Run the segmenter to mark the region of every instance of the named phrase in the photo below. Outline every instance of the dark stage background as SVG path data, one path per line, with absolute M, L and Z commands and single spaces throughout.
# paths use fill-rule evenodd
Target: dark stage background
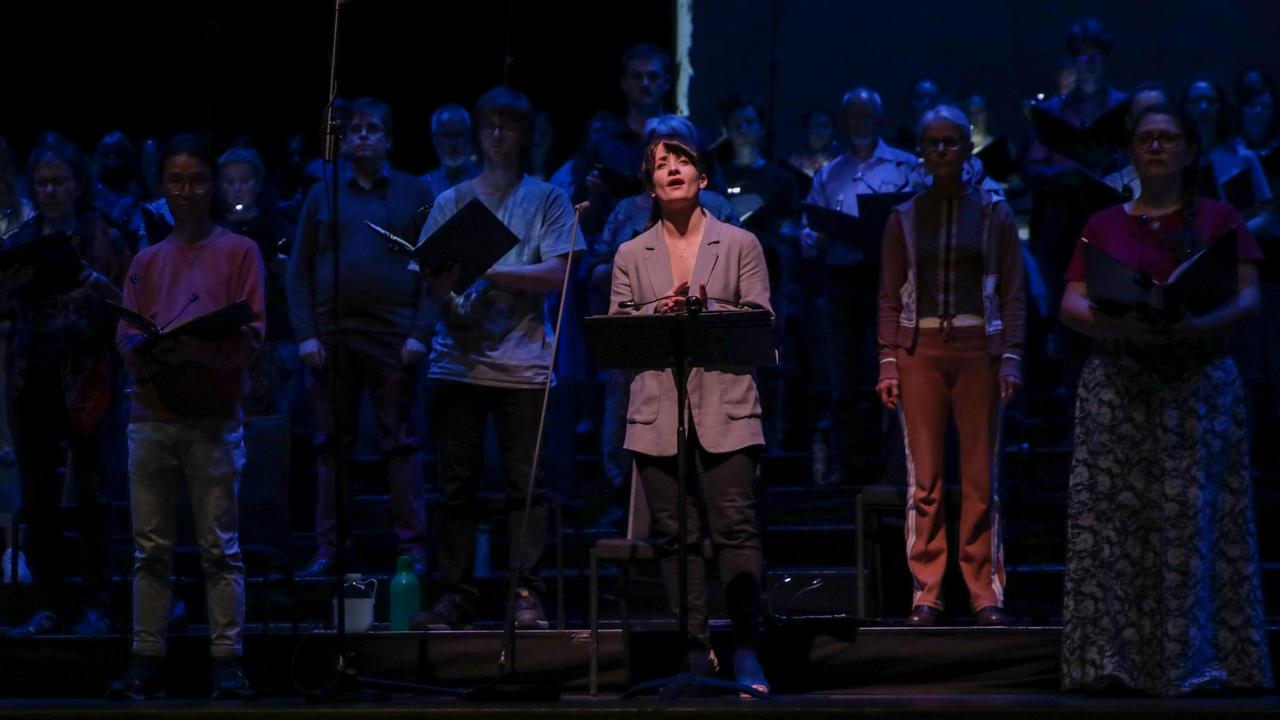
M 331 0 L 269 1 L 75 3 L 4 3 L 0 13 L 0 61 L 6 69 L 0 130 L 18 148 L 21 159 L 37 132 L 61 130 L 90 151 L 106 129 L 122 129 L 135 139 L 187 129 L 212 129 L 216 147 L 238 135 L 249 135 L 272 166 L 290 132 L 303 132 L 317 154 L 328 80 L 333 4 Z M 530 95 L 535 107 L 548 111 L 557 135 L 554 157 L 563 160 L 577 148 L 587 117 L 597 109 L 625 110 L 618 84 L 618 58 L 626 47 L 642 41 L 668 46 L 674 34 L 674 3 L 670 0 L 617 3 L 484 0 L 469 2 L 350 0 L 343 8 L 339 92 L 346 97 L 373 94 L 391 103 L 395 122 L 392 161 L 408 171 L 424 171 L 435 164 L 429 137 L 430 112 L 445 101 L 470 107 L 483 92 L 501 82 L 509 46 L 509 83 Z
M 934 77 L 958 100 L 975 93 L 986 96 L 991 112 L 991 132 L 1023 133 L 1019 102 L 1040 92 L 1052 93 L 1068 25 L 1083 16 L 1097 17 L 1112 33 L 1118 45 L 1108 64 L 1108 79 L 1122 90 L 1148 78 L 1163 81 L 1176 94 L 1191 73 L 1204 69 L 1222 74 L 1234 93 L 1236 74 L 1248 64 L 1262 64 L 1274 73 L 1280 69 L 1275 40 L 1280 23 L 1280 3 L 1263 0 L 1077 0 L 970 0 L 951 2 L 855 2 L 851 0 L 695 0 L 690 109 L 698 124 L 717 123 L 716 100 L 735 88 L 767 100 L 772 34 L 777 33 L 776 129 L 780 148 L 789 151 L 800 143 L 800 113 L 813 104 L 835 109 L 845 91 L 862 83 L 879 90 L 885 103 L 887 131 L 908 122 L 908 87 L 922 74 Z
M 1014 2 L 1009 0 L 895 3 L 842 0 L 693 0 L 691 111 L 700 127 L 716 129 L 715 101 L 735 88 L 768 100 L 772 43 L 776 37 L 776 128 L 779 150 L 791 150 L 799 141 L 799 114 L 810 105 L 835 106 L 845 89 L 867 83 L 884 95 L 889 129 L 906 122 L 908 85 L 920 75 L 933 75 L 958 99 L 976 92 L 988 97 L 993 132 L 1023 132 L 1018 101 L 1051 90 L 1067 24 L 1084 14 L 1100 18 L 1114 34 L 1119 45 L 1109 64 L 1110 79 L 1122 89 L 1144 79 L 1164 80 L 1176 91 L 1189 73 L 1204 68 L 1223 74 L 1232 88 L 1238 69 L 1256 62 L 1280 71 L 1273 44 L 1280 6 L 1267 0 Z M 272 165 L 287 134 L 301 131 L 319 152 L 319 127 L 326 98 L 332 5 L 331 1 L 227 2 L 95 4 L 61 2 L 7 3 L 0 13 L 0 58 L 7 70 L 0 130 L 22 153 L 39 131 L 60 130 L 91 150 L 105 129 L 122 129 L 136 139 L 191 128 L 212 129 L 216 144 L 247 134 Z M 389 100 L 395 113 L 394 162 L 407 170 L 424 171 L 435 163 L 427 133 L 431 109 L 450 100 L 470 106 L 481 93 L 502 81 L 507 55 L 509 81 L 550 114 L 556 135 L 554 159 L 561 162 L 577 148 L 586 118 L 597 109 L 624 110 L 617 84 L 617 58 L 628 45 L 646 41 L 674 49 L 676 1 L 586 2 L 394 2 L 390 0 L 352 0 L 344 6 L 340 90 L 345 96 L 372 94 Z

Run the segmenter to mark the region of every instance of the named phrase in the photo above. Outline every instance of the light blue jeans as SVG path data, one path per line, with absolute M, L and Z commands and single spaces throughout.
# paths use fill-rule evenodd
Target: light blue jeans
M 205 579 L 212 657 L 239 657 L 242 653 L 241 634 L 244 622 L 244 572 L 238 540 L 237 489 L 245 459 L 242 426 L 239 420 L 213 419 L 184 419 L 169 421 L 132 422 L 128 429 L 131 509 L 135 551 L 133 574 L 133 651 L 140 655 L 163 656 L 166 651 L 165 637 L 172 593 L 172 553 L 175 542 L 178 486 L 185 480 L 192 503 L 195 528 Z

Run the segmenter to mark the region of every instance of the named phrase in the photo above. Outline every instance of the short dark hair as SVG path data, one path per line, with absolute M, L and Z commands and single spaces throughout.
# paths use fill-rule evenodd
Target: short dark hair
M 625 75 L 631 62 L 641 59 L 650 59 L 658 61 L 663 67 L 664 73 L 668 75 L 672 74 L 674 62 L 670 54 L 664 50 L 654 45 L 646 43 L 642 43 L 629 47 L 621 57 L 619 71 L 621 75 Z
M 216 160 L 207 141 L 203 135 L 192 132 L 185 132 L 172 136 L 165 146 L 161 161 L 162 166 L 171 157 L 183 155 L 195 158 L 204 162 L 212 171 L 216 166 Z
M 476 128 L 482 126 L 490 115 L 520 123 L 526 134 L 528 143 L 532 141 L 533 117 L 533 107 L 530 101 L 524 94 L 505 86 L 499 86 L 490 90 L 480 97 L 476 104 L 472 115 Z
M 1215 128 L 1219 141 L 1225 141 L 1234 135 L 1237 117 L 1235 107 L 1224 82 L 1218 75 L 1207 72 L 1199 72 L 1192 75 L 1184 86 L 1178 100 L 1179 107 L 1185 110 L 1187 105 L 1191 88 L 1196 84 L 1205 83 L 1212 87 L 1219 103 L 1217 120 Z
M 812 119 L 817 115 L 821 115 L 826 117 L 832 121 L 833 125 L 836 123 L 837 117 L 834 113 L 825 108 L 817 106 L 811 106 L 803 112 L 800 117 L 802 127 L 807 129 Z
M 34 175 L 34 171 L 39 164 L 52 160 L 66 165 L 72 172 L 73 177 L 80 189 L 80 194 L 76 200 L 76 210 L 78 215 L 88 211 L 92 208 L 93 187 L 87 158 L 77 145 L 58 133 L 49 132 L 41 135 L 28 155 L 26 175 L 29 182 Z
M 647 190 L 652 191 L 654 187 L 652 179 L 656 163 L 656 151 L 660 146 L 678 157 L 690 159 L 700 176 L 706 176 L 709 172 L 707 161 L 702 154 L 683 137 L 672 135 L 656 135 L 648 141 L 642 163 L 642 178 Z
M 755 109 L 762 126 L 766 121 L 766 111 L 762 102 L 755 98 L 735 91 L 723 98 L 717 105 L 722 123 L 727 127 L 731 114 L 750 108 Z
M 390 106 L 385 102 L 372 97 L 365 96 L 346 104 L 341 107 L 341 111 L 343 134 L 345 135 L 351 123 L 361 116 L 369 116 L 376 117 L 383 126 L 386 137 L 391 139 L 393 124 Z
M 1099 20 L 1087 17 L 1079 20 L 1072 24 L 1068 30 L 1066 41 L 1066 49 L 1069 55 L 1075 58 L 1085 47 L 1096 47 L 1103 52 L 1104 57 L 1108 57 L 1115 49 L 1115 41 Z
M 1274 78 L 1266 69 L 1260 66 L 1250 66 L 1241 71 L 1238 77 L 1237 88 L 1237 97 L 1240 111 L 1260 95 L 1267 94 L 1271 96 L 1273 104 L 1280 100 Z M 1267 137 L 1273 137 L 1280 133 L 1280 112 L 1273 111 L 1271 121 L 1267 130 Z M 1262 87 L 1253 89 L 1246 86 L 1245 78 L 1252 73 L 1258 74 L 1262 82 Z

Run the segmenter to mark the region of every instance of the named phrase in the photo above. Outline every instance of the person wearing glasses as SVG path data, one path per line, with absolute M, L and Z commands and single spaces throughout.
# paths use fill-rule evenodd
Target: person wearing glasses
M 435 315 L 418 272 L 365 222 L 370 221 L 402 238 L 417 238 L 423 212 L 435 199 L 424 181 L 391 167 L 387 158 L 392 145 L 391 108 L 377 99 L 363 98 L 346 105 L 341 140 L 343 163 L 339 172 L 337 236 L 340 270 L 335 279 L 329 185 L 321 182 L 311 187 L 301 212 L 286 277 L 289 310 L 301 360 L 305 365 L 315 424 L 316 471 L 315 556 L 299 574 L 305 577 L 332 575 L 337 551 L 336 462 L 349 463 L 354 449 L 362 394 L 368 389 L 376 421 L 379 448 L 386 463 L 393 523 L 398 536 L 399 554 L 413 557 L 415 574 L 426 573 L 426 522 L 420 444 L 414 425 L 415 393 L 418 381 L 417 365 L 425 357 Z M 333 407 L 333 372 L 340 371 L 341 407 Z M 335 416 L 340 413 L 343 436 L 334 437 Z M 335 286 L 341 290 L 340 304 L 335 298 Z
M 132 661 L 127 674 L 108 689 L 112 699 L 147 699 L 160 692 L 172 593 L 172 553 L 175 546 L 178 488 L 187 485 L 205 579 L 215 699 L 247 699 L 253 695 L 241 663 L 245 603 L 244 570 L 238 538 L 238 485 L 245 460 L 241 400 L 247 381 L 248 366 L 265 336 L 264 267 L 256 242 L 216 225 L 211 218 L 215 161 L 201 137 L 181 134 L 169 141 L 163 158 L 161 184 L 176 224 L 167 238 L 141 251 L 131 262 L 121 304 L 163 326 L 186 321 L 244 299 L 257 318 L 222 341 L 191 338 L 148 340 L 137 327 L 121 321 L 115 343 L 130 375 L 131 415 L 128 430 L 131 513 L 134 539 Z
M 1137 115 L 1131 135 L 1131 154 L 1142 184 L 1140 196 L 1091 216 L 1070 266 L 1060 315 L 1064 324 L 1094 340 L 1079 382 L 1068 499 L 1062 671 L 1064 688 L 1091 691 L 1138 691 L 1161 695 L 1272 686 L 1272 676 L 1260 583 L 1249 468 L 1242 382 L 1224 344 L 1225 333 L 1257 311 L 1259 247 L 1237 211 L 1226 203 L 1198 196 L 1196 172 L 1202 143 L 1195 120 L 1179 107 L 1155 104 Z M 1237 232 L 1238 292 L 1215 310 L 1166 320 L 1132 312 L 1122 317 L 1102 312 L 1092 303 L 1082 244 L 1087 242 L 1160 282 L 1192 252 L 1206 247 L 1233 229 Z
M 103 634 L 112 630 L 107 611 L 109 605 L 107 495 L 111 451 L 123 442 L 123 427 L 117 419 L 123 402 L 122 371 L 111 347 L 115 323 L 103 301 L 119 301 L 130 257 L 125 240 L 91 204 L 92 187 L 87 161 L 78 148 L 64 138 L 49 134 L 30 153 L 28 177 L 38 213 L 5 238 L 4 247 L 10 249 L 48 234 L 68 232 L 84 264 L 80 287 L 52 297 L 38 297 L 25 294 L 33 273 L 28 269 L 13 268 L 0 275 L 3 304 L 17 310 L 5 342 L 6 401 L 22 492 L 22 517 L 29 529 L 25 548 L 33 578 L 37 612 L 10 632 L 16 635 L 39 635 L 68 630 L 80 634 Z M 74 574 L 60 559 L 59 508 L 63 490 L 62 471 L 64 464 L 74 483 L 80 539 L 79 568 L 84 593 L 68 599 L 62 584 L 64 576 Z M 81 615 L 74 623 L 65 621 L 73 610 Z
M 431 299 L 439 306 L 440 319 L 432 345 L 428 373 L 432 431 L 434 435 L 441 501 L 434 530 L 441 571 L 433 605 L 413 619 L 415 629 L 443 630 L 468 628 L 476 615 L 482 586 L 475 577 L 478 529 L 482 513 L 478 495 L 483 480 L 486 451 L 486 428 L 492 419 L 504 473 L 508 517 L 510 566 L 519 576 L 513 619 L 519 629 L 546 629 L 549 625 L 540 597 L 546 589 L 536 570 L 547 542 L 549 510 L 542 479 L 547 473 L 545 459 L 534 469 L 539 420 L 551 366 L 555 304 L 546 297 L 562 289 L 571 254 L 585 251 L 585 243 L 574 235 L 574 210 L 562 189 L 526 174 L 524 162 L 534 140 L 534 110 L 527 96 L 504 86 L 487 91 L 477 102 L 474 112 L 483 167 L 480 175 L 446 190 L 432 208 L 418 241 L 425 240 L 472 200 L 480 201 L 520 240 L 477 281 L 457 294 L 452 289 L 458 269 L 421 267 Z M 532 491 L 529 512 L 524 503 Z
M 948 552 L 943 506 L 948 421 L 954 421 L 958 434 L 962 497 L 959 537 L 959 563 L 978 625 L 1005 625 L 1003 558 L 996 477 L 999 428 L 1002 409 L 1020 387 L 1025 324 L 1024 277 L 1020 242 L 1012 212 L 1003 200 L 965 180 L 964 168 L 972 150 L 969 120 L 958 107 L 942 105 L 925 112 L 918 125 L 918 145 L 932 182 L 927 189 L 894 210 L 886 226 L 882 249 L 878 330 L 880 371 L 876 389 L 885 407 L 899 412 L 907 459 L 906 545 L 914 592 L 908 625 L 934 626 L 943 612 L 942 588 Z

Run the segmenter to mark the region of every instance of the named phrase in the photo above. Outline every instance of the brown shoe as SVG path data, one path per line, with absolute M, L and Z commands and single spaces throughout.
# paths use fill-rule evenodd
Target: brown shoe
M 938 608 L 926 605 L 915 605 L 906 619 L 906 625 L 916 627 L 931 627 L 937 624 L 938 620 L 941 615 L 942 611 Z
M 987 627 L 1004 626 L 1008 626 L 1012 624 L 1011 618 L 999 606 L 985 606 L 977 611 L 975 614 L 977 625 Z

